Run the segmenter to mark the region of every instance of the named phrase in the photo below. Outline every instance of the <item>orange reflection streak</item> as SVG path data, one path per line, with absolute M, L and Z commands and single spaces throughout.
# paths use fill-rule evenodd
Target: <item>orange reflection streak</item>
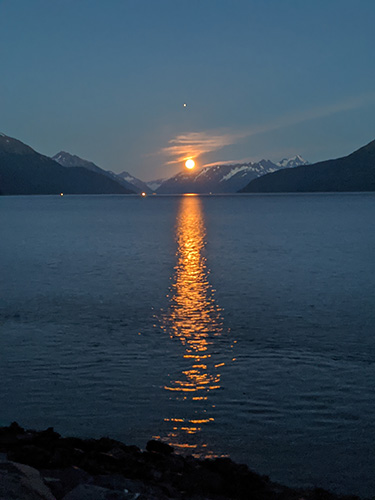
M 207 351 L 212 344 L 214 337 L 221 334 L 223 329 L 220 309 L 215 302 L 212 287 L 208 280 L 208 272 L 204 255 L 205 240 L 206 232 L 203 219 L 200 197 L 183 197 L 177 220 L 177 230 L 178 260 L 175 270 L 175 279 L 172 289 L 173 293 L 168 317 L 165 322 L 165 326 L 171 338 L 179 338 L 185 348 L 184 358 L 192 360 L 192 367 L 182 372 L 184 380 L 175 380 L 172 387 L 166 387 L 167 390 L 184 391 L 197 391 L 204 390 L 208 391 L 220 385 L 220 373 L 210 373 L 207 364 L 201 363 L 202 359 L 208 360 L 211 356 Z
M 201 202 L 200 198 L 196 196 L 184 196 L 181 200 L 180 210 L 177 219 L 176 239 L 178 248 L 177 253 L 178 260 L 175 269 L 174 281 L 172 286 L 169 311 L 163 319 L 163 329 L 167 331 L 172 339 L 179 339 L 184 347 L 183 359 L 190 364 L 176 378 L 163 388 L 179 399 L 192 401 L 195 405 L 206 402 L 209 392 L 220 388 L 220 374 L 218 369 L 225 364 L 212 360 L 214 339 L 223 333 L 223 323 L 219 306 L 215 302 L 213 289 L 208 279 L 209 272 L 204 254 L 206 232 L 204 224 Z M 193 448 L 197 446 L 184 443 L 176 444 L 176 440 L 184 439 L 181 435 L 190 435 L 198 433 L 201 429 L 197 424 L 208 424 L 213 422 L 215 418 L 197 415 L 192 418 L 175 418 L 165 419 L 166 422 L 172 422 L 175 426 L 168 436 L 171 443 L 179 448 Z M 202 407 L 200 411 L 206 412 Z

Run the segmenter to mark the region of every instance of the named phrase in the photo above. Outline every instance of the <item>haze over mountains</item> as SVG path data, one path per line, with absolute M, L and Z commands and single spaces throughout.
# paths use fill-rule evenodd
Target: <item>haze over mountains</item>
M 345 157 L 316 163 L 311 165 L 298 166 L 292 169 L 285 169 L 274 172 L 252 181 L 241 192 L 256 193 L 297 192 L 344 192 L 367 191 L 375 191 L 375 140 L 370 143 Z

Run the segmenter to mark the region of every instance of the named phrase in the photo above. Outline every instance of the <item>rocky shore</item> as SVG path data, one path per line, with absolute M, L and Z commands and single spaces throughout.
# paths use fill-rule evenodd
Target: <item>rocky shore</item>
M 228 458 L 201 459 L 175 454 L 172 447 L 165 443 L 152 440 L 148 442 L 145 451 L 106 437 L 99 439 L 81 439 L 74 437 L 62 437 L 52 428 L 43 431 L 25 430 L 15 422 L 8 427 L 0 427 L 0 500 L 151 500 L 188 499 L 197 500 L 210 499 L 214 500 L 233 499 L 274 500 L 353 500 L 359 498 L 354 496 L 338 496 L 321 489 L 307 490 L 293 489 L 274 483 L 267 477 L 254 473 L 245 465 L 238 465 Z

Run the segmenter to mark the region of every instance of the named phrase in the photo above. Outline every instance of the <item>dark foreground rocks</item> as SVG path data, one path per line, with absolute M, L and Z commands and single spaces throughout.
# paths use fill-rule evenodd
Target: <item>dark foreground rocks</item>
M 246 465 L 238 465 L 228 458 L 207 459 L 203 460 L 177 455 L 168 444 L 158 441 L 149 440 L 145 451 L 109 438 L 93 439 L 81 439 L 73 437 L 62 437 L 51 428 L 43 431 L 26 430 L 14 423 L 7 427 L 0 428 L 0 500 L 136 500 L 201 499 L 306 500 L 353 500 L 358 497 L 340 497 L 320 489 L 310 490 L 295 490 L 273 483 L 267 478 L 250 471 Z

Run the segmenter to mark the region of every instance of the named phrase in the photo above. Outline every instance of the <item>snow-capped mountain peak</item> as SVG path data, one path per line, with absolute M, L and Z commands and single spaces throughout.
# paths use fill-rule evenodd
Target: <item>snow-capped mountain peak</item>
M 191 172 L 183 171 L 164 181 L 156 191 L 161 194 L 182 193 L 194 192 L 197 193 L 234 193 L 246 185 L 253 179 L 267 173 L 273 172 L 280 168 L 275 164 L 268 160 L 262 160 L 256 163 L 250 162 L 246 163 L 224 164 L 219 164 L 211 166 L 207 166 L 196 172 Z
M 300 155 L 296 155 L 289 159 L 285 159 L 278 163 L 274 163 L 269 160 L 263 159 L 258 162 L 237 163 L 229 164 L 218 164 L 204 167 L 197 171 L 188 172 L 183 171 L 166 180 L 157 188 L 157 192 L 161 194 L 182 193 L 235 193 L 247 185 L 252 180 L 256 178 L 276 171 L 282 168 L 290 168 L 308 163 Z
M 52 159 L 57 162 L 61 165 L 65 167 L 84 167 L 94 171 L 100 168 L 93 163 L 87 160 L 85 160 L 76 155 L 73 155 L 64 151 L 60 151 L 60 152 L 53 156 Z
M 119 175 L 125 180 L 128 182 L 132 182 L 136 179 L 132 175 L 125 171 L 124 171 L 121 173 L 116 175 Z
M 286 157 L 276 164 L 278 166 L 282 168 L 291 168 L 303 165 L 306 165 L 310 163 L 304 159 L 299 155 L 298 154 L 288 159 Z

